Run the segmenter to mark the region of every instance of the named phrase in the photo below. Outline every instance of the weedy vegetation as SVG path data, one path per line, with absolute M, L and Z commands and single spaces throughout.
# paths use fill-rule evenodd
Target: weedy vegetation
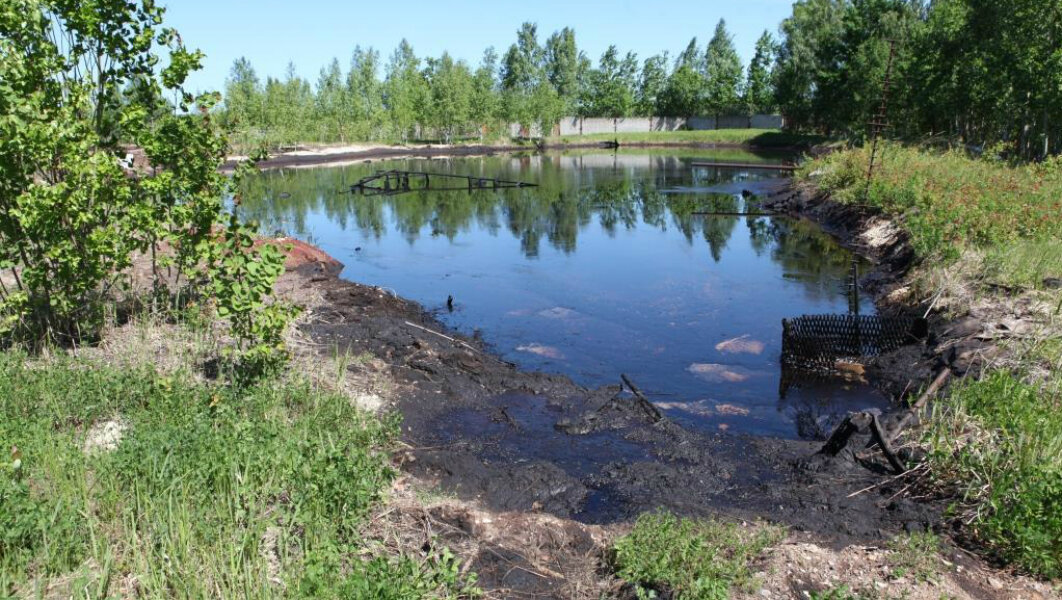
M 970 531 L 1001 558 L 1017 563 L 1029 571 L 1049 577 L 1062 576 L 1062 400 L 1057 391 L 1025 382 L 1010 372 L 994 371 L 977 380 L 966 380 L 955 386 L 945 400 L 934 407 L 925 435 L 935 483 L 956 497 L 954 513 L 970 526 Z
M 888 558 L 888 562 L 892 570 L 892 576 L 899 578 L 910 578 L 917 582 L 934 582 L 939 579 L 941 566 L 940 553 L 942 547 L 940 538 L 935 533 L 928 531 L 900 535 L 890 540 L 888 547 L 891 552 Z
M 0 594 L 34 594 L 65 580 L 70 596 L 134 594 L 150 597 L 355 597 L 392 598 L 475 595 L 475 588 L 449 551 L 433 549 L 420 556 L 366 556 L 359 529 L 369 511 L 380 502 L 394 475 L 388 452 L 398 428 L 396 419 L 361 413 L 346 396 L 321 391 L 309 382 L 271 380 L 240 387 L 195 382 L 186 371 L 163 376 L 146 366 L 118 369 L 66 358 L 38 361 L 20 352 L 0 352 L 0 438 L 12 451 L 0 466 Z M 100 431 L 118 431 L 101 442 Z
M 782 528 L 766 525 L 744 526 L 712 520 L 683 519 L 665 511 L 640 515 L 631 532 L 617 541 L 613 549 L 613 565 L 617 576 L 633 585 L 639 598 L 653 598 L 672 594 L 675 598 L 712 600 L 729 598 L 731 588 L 748 587 L 754 579 L 749 565 L 762 553 L 785 536 Z
M 366 516 L 382 499 L 394 475 L 388 454 L 398 428 L 396 418 L 361 412 L 347 395 L 332 393 L 307 380 L 279 377 L 289 357 L 283 336 L 297 310 L 272 296 L 285 259 L 280 247 L 255 239 L 256 227 L 239 219 L 240 192 L 254 165 L 243 163 L 231 179 L 217 172 L 229 144 L 211 112 L 221 98 L 216 94 L 191 95 L 182 85 L 204 56 L 185 47 L 177 32 L 162 25 L 163 10 L 153 2 L 15 0 L 0 5 L 0 445 L 0 596 L 99 597 L 470 597 L 478 594 L 473 578 L 448 550 L 431 548 L 414 556 L 375 555 L 358 535 Z M 222 367 L 217 381 L 202 381 L 191 358 L 162 374 L 143 359 L 119 366 L 74 357 L 100 340 L 105 327 L 124 320 L 166 322 L 168 327 L 202 328 L 213 341 L 220 321 L 229 340 L 215 344 Z M 129 148 L 142 150 L 141 165 L 125 160 Z
M 917 254 L 925 259 L 957 259 L 966 248 L 988 250 L 991 269 L 1007 283 L 1040 285 L 1044 277 L 1062 274 L 1062 218 L 1062 159 L 1056 158 L 1044 162 L 1025 165 L 1011 165 L 992 159 L 974 159 L 959 151 L 939 152 L 886 143 L 879 153 L 871 185 L 867 188 L 865 183 L 870 149 L 862 148 L 833 153 L 805 165 L 800 175 L 805 178 L 816 172 L 815 185 L 840 202 L 869 205 L 901 219 Z M 1020 264 L 1022 269 L 1007 268 Z

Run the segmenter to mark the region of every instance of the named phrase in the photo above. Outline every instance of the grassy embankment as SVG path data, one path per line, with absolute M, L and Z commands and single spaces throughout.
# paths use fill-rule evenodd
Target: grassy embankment
M 718 144 L 750 146 L 760 148 L 782 148 L 807 147 L 824 142 L 826 138 L 819 136 L 791 133 L 770 129 L 719 129 L 715 130 L 674 131 L 623 133 L 624 132 L 554 137 L 547 139 L 547 143 L 573 144 L 618 141 L 621 145 L 626 144 Z
M 454 597 L 471 589 L 456 560 L 443 548 L 418 556 L 393 556 L 365 542 L 360 535 L 367 516 L 382 500 L 394 475 L 388 453 L 397 430 L 396 419 L 362 412 L 345 396 L 303 379 L 275 379 L 242 389 L 196 379 L 187 365 L 165 375 L 150 364 L 116 366 L 105 361 L 65 357 L 34 358 L 12 350 L 0 352 L 0 439 L 5 447 L 0 462 L 0 596 L 51 597 L 345 597 L 368 598 Z
M 1062 161 L 1020 166 L 970 158 L 959 153 L 940 153 L 888 145 L 865 202 L 894 217 L 909 234 L 919 260 L 911 277 L 911 298 L 916 301 L 934 297 L 949 316 L 960 317 L 972 307 L 997 306 L 1001 321 L 1021 315 L 1024 330 L 1006 341 L 1006 358 L 952 386 L 948 395 L 933 408 L 923 435 L 934 484 L 954 497 L 953 510 L 968 525 L 967 530 L 992 553 L 1036 574 L 1062 577 L 1062 342 L 1058 337 L 1062 296 L 1056 282 L 1062 275 Z M 841 151 L 809 163 L 798 175 L 842 202 L 863 203 L 867 150 Z
M 716 144 L 726 146 L 787 150 L 810 147 L 828 141 L 824 136 L 791 133 L 773 129 L 721 129 L 711 130 L 642 132 L 628 133 L 623 132 L 598 134 L 557 136 L 541 140 L 550 145 L 582 145 L 618 141 L 621 145 L 707 145 Z M 354 142 L 350 144 L 334 143 L 325 144 L 309 143 L 293 145 L 273 146 L 273 151 L 306 150 L 328 148 L 340 148 L 351 144 L 364 147 L 400 147 L 430 144 L 437 145 L 443 144 L 443 140 L 414 140 L 404 143 L 398 140 L 374 142 Z M 453 141 L 451 146 L 490 146 L 501 147 L 514 146 L 536 148 L 536 141 L 523 138 L 503 137 L 492 138 L 466 138 Z M 258 146 L 246 143 L 234 143 L 235 153 L 240 153 Z

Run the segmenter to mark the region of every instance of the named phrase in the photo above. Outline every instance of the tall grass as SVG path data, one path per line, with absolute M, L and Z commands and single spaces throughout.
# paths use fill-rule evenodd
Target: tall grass
M 872 182 L 867 193 L 866 176 L 869 159 L 869 149 L 853 149 L 834 153 L 810 162 L 798 173 L 798 177 L 814 179 L 817 186 L 842 202 L 868 204 L 901 219 L 917 254 L 923 257 L 957 258 L 966 247 L 990 249 L 994 259 L 1004 267 L 1003 275 L 1010 279 L 1009 265 L 1022 266 L 1016 272 L 1016 280 L 1041 282 L 1045 276 L 1058 276 L 1062 267 L 1062 244 L 1057 243 L 1062 234 L 1062 159 L 1024 166 L 1011 166 L 1003 163 L 969 158 L 964 153 L 927 151 L 895 144 L 885 144 L 879 155 Z
M 965 380 L 952 388 L 947 399 L 936 404 L 925 432 L 925 440 L 936 482 L 956 497 L 955 511 L 969 524 L 975 537 L 1003 559 L 1015 562 L 1031 572 L 1050 577 L 1062 577 L 1062 399 L 1056 390 L 1025 383 L 1007 371 L 994 371 L 978 380 Z
M 383 585 L 403 598 L 461 588 L 451 557 L 437 556 L 427 562 L 409 557 L 362 557 L 359 527 L 394 477 L 387 451 L 398 428 L 395 420 L 362 413 L 344 396 L 321 392 L 308 384 L 271 381 L 243 390 L 196 382 L 185 373 L 164 377 L 146 368 L 119 369 L 67 359 L 44 363 L 14 352 L 0 353 L 0 440 L 6 453 L 0 460 L 0 595 L 54 593 L 59 581 L 69 588 L 60 595 L 135 595 L 166 598 L 336 596 L 368 589 L 361 597 L 382 597 L 372 591 Z M 86 442 L 106 423 L 124 431 L 113 449 L 86 449 Z

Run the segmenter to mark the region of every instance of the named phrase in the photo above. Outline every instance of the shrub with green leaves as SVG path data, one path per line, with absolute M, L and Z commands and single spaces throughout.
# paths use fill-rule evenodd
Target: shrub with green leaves
M 785 537 L 783 529 L 765 525 L 745 527 L 713 520 L 683 519 L 664 511 L 641 514 L 631 532 L 615 542 L 613 562 L 617 576 L 634 585 L 639 598 L 652 598 L 665 591 L 680 599 L 701 600 L 726 600 L 733 586 L 740 586 L 751 582 L 750 563 L 771 545 Z
M 264 305 L 283 262 L 276 249 L 251 250 L 241 225 L 233 219 L 219 236 L 227 218 L 223 203 L 235 183 L 218 172 L 228 144 L 210 112 L 220 98 L 215 92 L 193 96 L 182 87 L 189 73 L 199 68 L 203 54 L 185 47 L 176 31 L 162 26 L 163 9 L 151 0 L 11 0 L 0 5 L 0 270 L 11 276 L 0 282 L 0 336 L 28 341 L 78 341 L 94 337 L 115 294 L 128 283 L 127 271 L 138 257 L 150 259 L 154 293 L 210 294 L 224 294 L 219 304 L 230 320 L 246 363 L 259 364 L 283 355 L 277 332 L 289 321 L 293 311 L 276 304 Z M 121 162 L 129 146 L 142 149 L 150 166 L 134 168 Z
M 288 354 L 283 338 L 287 325 L 298 313 L 297 308 L 287 303 L 270 301 L 274 284 L 284 269 L 284 255 L 276 245 L 265 243 L 256 247 L 252 227 L 241 223 L 233 214 L 228 225 L 222 232 L 220 243 L 213 245 L 210 258 L 211 292 L 219 316 L 229 320 L 230 330 L 236 341 L 236 346 L 228 349 L 239 381 L 251 380 L 273 372 L 287 360 Z
M 194 101 L 207 108 L 217 99 L 209 95 L 194 99 L 180 87 L 188 74 L 199 65 L 202 54 L 186 49 L 174 31 L 161 27 L 162 9 L 149 2 L 137 4 L 110 0 L 75 2 L 52 0 L 13 0 L 0 7 L 0 162 L 0 267 L 15 271 L 14 287 L 0 289 L 0 306 L 5 324 L 56 338 L 82 338 L 98 326 L 102 308 L 101 298 L 114 288 L 122 270 L 130 266 L 135 253 L 145 253 L 164 238 L 181 239 L 179 255 L 190 265 L 189 251 L 205 239 L 219 209 L 225 182 L 214 172 L 226 144 L 207 117 L 182 116 L 176 111 L 188 109 Z M 161 177 L 129 176 L 120 161 L 124 153 L 121 141 L 141 146 Z M 160 70 L 152 45 L 165 49 L 169 63 Z M 166 107 L 163 92 L 176 93 L 180 106 Z

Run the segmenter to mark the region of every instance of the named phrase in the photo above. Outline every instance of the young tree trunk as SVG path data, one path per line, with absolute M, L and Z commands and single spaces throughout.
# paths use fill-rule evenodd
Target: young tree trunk
M 1049 154 L 1049 115 L 1046 102 L 1043 111 L 1043 134 L 1042 159 L 1046 159 Z

